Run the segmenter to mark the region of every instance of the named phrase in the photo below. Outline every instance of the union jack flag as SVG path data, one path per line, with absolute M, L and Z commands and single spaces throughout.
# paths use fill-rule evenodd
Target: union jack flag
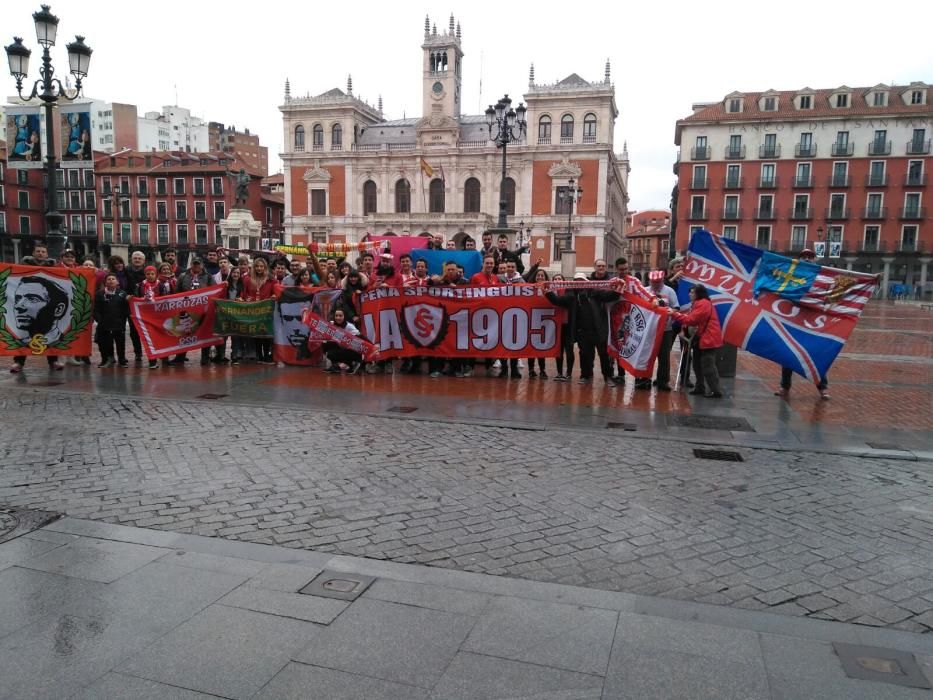
M 678 295 L 683 304 L 689 301 L 688 293 L 691 286 L 698 283 L 706 286 L 718 314 L 726 342 L 778 363 L 817 383 L 824 377 L 854 328 L 862 310 L 877 286 L 877 276 L 822 266 L 809 288 L 795 301 L 773 291 L 761 291 L 756 295 L 755 284 L 763 254 L 762 250 L 700 230 L 691 236 L 684 272 L 679 284 Z

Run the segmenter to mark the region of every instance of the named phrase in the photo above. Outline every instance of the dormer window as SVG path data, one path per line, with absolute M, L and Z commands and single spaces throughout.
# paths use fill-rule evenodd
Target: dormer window
M 809 95 L 803 95 L 799 97 L 799 109 L 803 110 L 807 110 L 812 109 L 812 97 Z
M 848 107 L 849 100 L 848 99 L 849 97 L 847 93 L 840 93 L 835 96 L 835 106 L 838 108 L 843 108 Z
M 915 105 L 921 105 L 925 103 L 924 96 L 924 91 L 920 90 L 911 90 L 910 104 Z
M 742 98 L 731 98 L 728 100 L 727 111 L 730 113 L 737 113 L 742 111 Z
M 872 105 L 876 107 L 882 107 L 887 105 L 887 93 L 883 92 L 875 92 L 873 94 Z

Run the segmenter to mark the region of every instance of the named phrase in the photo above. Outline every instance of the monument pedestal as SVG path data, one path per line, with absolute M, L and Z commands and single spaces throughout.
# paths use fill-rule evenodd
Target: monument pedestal
M 221 220 L 219 225 L 221 232 L 221 245 L 230 250 L 246 249 L 251 250 L 261 250 L 261 223 L 255 220 L 248 209 L 235 208 L 230 211 L 228 218 Z

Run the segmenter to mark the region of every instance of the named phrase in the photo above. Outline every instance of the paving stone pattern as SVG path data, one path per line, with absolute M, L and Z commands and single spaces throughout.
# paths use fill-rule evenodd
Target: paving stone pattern
M 697 460 L 689 443 L 627 438 L 612 432 L 570 431 L 533 432 L 489 427 L 194 402 L 177 403 L 46 392 L 21 392 L 0 398 L 4 421 L 0 436 L 0 505 L 46 510 L 113 523 L 651 595 L 920 632 L 933 631 L 933 465 L 929 463 L 744 449 L 745 463 Z

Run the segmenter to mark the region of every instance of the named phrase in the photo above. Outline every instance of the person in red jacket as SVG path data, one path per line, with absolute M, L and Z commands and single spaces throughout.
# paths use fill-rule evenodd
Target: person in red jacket
M 268 262 L 265 257 L 260 256 L 253 261 L 251 272 L 245 278 L 241 278 L 242 294 L 243 301 L 258 301 L 272 298 L 276 281 L 270 275 Z M 257 363 L 262 364 L 274 364 L 272 357 L 272 339 L 260 338 L 255 340 Z
M 469 281 L 470 285 L 487 287 L 492 286 L 497 286 L 500 284 L 498 276 L 494 272 L 496 262 L 493 255 L 489 254 L 484 257 L 482 270 L 472 275 Z
M 692 306 L 690 311 L 686 313 L 671 310 L 670 315 L 685 326 L 696 327 L 694 354 L 694 370 L 696 377 L 696 388 L 689 393 L 696 395 L 702 395 L 708 398 L 722 398 L 716 361 L 717 351 L 723 344 L 722 332 L 717 314 L 705 286 L 698 284 L 690 288 L 689 295 Z

